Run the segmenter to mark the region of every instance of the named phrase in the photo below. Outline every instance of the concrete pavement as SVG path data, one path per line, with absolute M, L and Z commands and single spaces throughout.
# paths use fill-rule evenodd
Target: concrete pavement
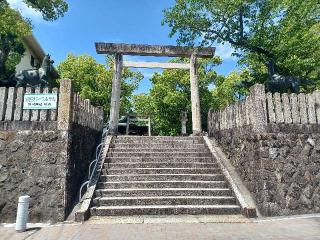
M 0 240 L 20 240 L 24 239 L 31 240 L 89 240 L 98 239 L 117 240 L 146 239 L 150 240 L 165 239 L 183 240 L 196 239 L 206 239 L 210 240 L 227 239 L 283 239 L 298 240 L 320 239 L 320 214 L 315 215 L 310 215 L 290 217 L 262 218 L 255 220 L 250 220 L 240 217 L 226 219 L 213 216 L 206 219 L 189 216 L 183 216 L 177 219 L 175 216 L 157 217 L 142 217 L 93 219 L 82 224 L 74 223 L 67 223 L 51 225 L 45 224 L 29 224 L 29 231 L 22 233 L 15 233 L 13 225 L 3 225 L 0 228 Z

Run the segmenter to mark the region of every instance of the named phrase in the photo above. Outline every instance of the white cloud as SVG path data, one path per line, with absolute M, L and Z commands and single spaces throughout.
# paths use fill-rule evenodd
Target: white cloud
M 232 59 L 230 60 L 236 60 L 236 57 L 234 56 L 232 56 L 232 54 L 235 50 L 229 43 L 221 44 L 221 43 L 216 45 L 216 53 L 215 55 L 219 56 L 223 59 L 222 60 Z
M 38 23 L 44 21 L 40 12 L 37 11 L 32 8 L 28 7 L 22 0 L 8 0 L 8 2 L 13 9 L 18 9 L 16 10 L 20 11 L 20 12 L 23 17 L 30 18 L 33 22 Z

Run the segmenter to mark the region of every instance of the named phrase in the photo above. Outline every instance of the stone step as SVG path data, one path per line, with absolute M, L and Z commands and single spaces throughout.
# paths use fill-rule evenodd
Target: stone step
M 211 157 L 211 154 L 207 152 L 190 152 L 184 151 L 182 152 L 108 152 L 107 157 L 152 157 L 161 157 L 165 158 L 180 157 Z
M 143 205 L 135 205 L 133 206 L 110 206 L 94 207 L 90 209 L 91 216 L 112 216 L 135 215 L 160 215 L 187 214 L 191 215 L 208 214 L 240 214 L 240 207 L 236 205 Z
M 98 189 L 94 192 L 96 197 L 124 197 L 131 196 L 129 197 L 154 196 L 232 196 L 232 190 L 228 188 L 195 188 L 197 189 L 191 188 L 150 188 L 146 189 Z
M 193 140 L 175 140 L 177 141 L 169 140 L 158 140 L 154 141 L 138 140 L 124 140 L 126 141 L 113 140 L 111 144 L 111 146 L 114 146 L 120 144 L 139 144 L 150 145 L 154 144 L 174 146 L 192 146 L 195 144 L 203 144 L 203 141 Z
M 139 152 L 137 153 L 143 152 L 147 153 L 151 152 L 172 153 L 180 152 L 189 153 L 209 153 L 209 150 L 206 148 L 153 148 L 149 147 L 151 148 L 127 148 L 129 149 L 121 148 L 110 148 L 109 151 L 111 153 L 116 153 L 135 152 L 133 153 Z
M 119 206 L 142 205 L 217 205 L 215 204 L 224 205 L 236 205 L 236 199 L 231 196 L 163 196 L 157 197 L 118 197 L 96 198 L 93 201 L 93 206 Z
M 171 141 L 184 140 L 195 141 L 195 140 L 199 141 L 203 141 L 203 137 L 199 136 L 200 137 L 194 136 L 132 136 L 124 135 L 121 135 L 114 137 L 113 140 L 118 140 L 122 142 L 126 140 L 146 141 L 150 140 L 151 141 L 169 140 Z
M 94 195 L 93 206 L 90 210 L 92 216 L 142 215 L 149 214 L 155 215 L 164 214 L 240 214 L 240 208 L 217 162 L 206 146 L 202 137 L 166 137 L 116 136 L 112 141 Z
M 205 167 L 211 168 L 215 168 L 219 167 L 217 163 L 201 163 L 191 162 L 187 163 L 181 162 L 183 163 L 169 162 L 137 162 L 139 163 L 131 162 L 125 162 L 121 163 L 105 163 L 103 167 L 111 169 L 116 168 L 165 168 L 207 168 Z
M 185 142 L 169 142 L 165 143 L 121 143 L 111 144 L 110 147 L 112 148 L 119 149 L 117 148 L 123 149 L 145 148 L 184 148 L 182 149 L 189 148 L 208 148 L 203 144 L 197 144 Z
M 130 174 L 210 174 L 221 173 L 221 170 L 218 168 L 124 168 L 122 169 L 103 169 L 102 171 L 104 175 L 107 174 L 113 175 Z
M 119 182 L 98 182 L 97 187 L 99 189 L 125 189 L 150 188 L 223 188 L 227 187 L 227 183 L 224 181 L 123 181 Z
M 107 181 L 111 182 L 116 181 L 166 181 L 164 180 L 171 181 L 175 180 L 186 181 L 221 181 L 225 180 L 223 174 L 131 174 L 127 175 L 101 175 L 100 177 L 100 181 Z
M 183 139 L 169 139 L 163 138 L 157 139 L 141 138 L 136 138 L 118 139 L 117 138 L 112 140 L 112 144 L 120 144 L 118 143 L 126 144 L 130 143 L 131 144 L 141 144 L 139 143 L 148 144 L 155 144 L 153 143 L 162 144 L 203 144 L 203 139 L 181 138 Z
M 113 163 L 132 162 L 136 163 L 147 162 L 163 162 L 182 163 L 198 162 L 203 163 L 210 163 L 214 162 L 213 158 L 211 156 L 205 157 L 172 157 L 168 158 L 168 157 L 165 158 L 161 156 L 156 156 L 158 157 L 153 156 L 149 156 L 143 157 L 145 156 L 136 157 L 138 156 L 134 157 L 128 156 L 130 157 L 107 157 L 105 161 L 107 163 Z

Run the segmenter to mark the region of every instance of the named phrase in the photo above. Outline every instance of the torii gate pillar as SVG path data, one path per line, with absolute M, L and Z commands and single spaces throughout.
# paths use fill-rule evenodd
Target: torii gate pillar
M 192 125 L 193 135 L 198 135 L 202 132 L 201 121 L 200 106 L 199 89 L 198 78 L 197 63 L 197 59 L 196 52 L 195 52 L 191 55 L 190 60 L 190 85 L 191 97 L 192 117 Z
M 114 75 L 112 83 L 112 91 L 111 98 L 110 115 L 109 128 L 110 134 L 117 134 L 118 130 L 119 113 L 120 109 L 120 102 L 121 86 L 121 82 L 123 63 L 123 58 L 122 54 L 115 54 L 114 71 Z

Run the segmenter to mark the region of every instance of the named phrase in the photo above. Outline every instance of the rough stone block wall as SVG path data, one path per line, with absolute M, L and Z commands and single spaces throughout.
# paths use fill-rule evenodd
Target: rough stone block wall
M 84 181 L 88 180 L 88 168 L 91 161 L 95 159 L 95 150 L 99 142 L 101 133 L 93 129 L 76 124 L 72 124 L 70 133 L 70 137 L 71 141 L 69 143 L 70 150 L 69 151 L 69 156 L 70 156 L 67 167 L 68 171 L 66 178 L 66 217 L 71 212 L 75 204 L 78 199 L 79 190 L 81 185 Z
M 248 188 L 253 195 L 259 209 L 263 215 L 269 216 L 299 214 L 320 212 L 320 125 L 308 126 L 299 124 L 288 126 L 276 124 L 268 124 L 266 133 L 257 134 L 253 132 L 251 126 L 236 129 L 232 129 L 221 131 L 215 136 L 226 154 L 242 178 Z M 283 129 L 290 129 L 293 131 L 280 131 Z
M 37 129 L 31 130 L 21 130 L 22 126 L 17 131 L 4 129 L 0 130 L 0 222 L 14 222 L 16 215 L 16 209 L 19 196 L 26 194 L 31 197 L 29 213 L 29 222 L 55 222 L 64 221 L 72 209 L 81 184 L 87 175 L 88 167 L 99 139 L 99 132 L 73 123 L 70 131 L 51 130 L 56 128 L 57 122 L 50 123 L 44 122 L 45 127 L 38 123 Z M 51 129 L 46 131 L 44 128 Z
M 49 131 L 28 130 L 24 131 L 0 131 L 0 222 L 14 222 L 16 215 L 16 209 L 19 196 L 27 194 L 31 197 L 29 216 L 29 221 L 36 222 L 47 221 L 51 219 L 58 221 L 64 221 L 64 200 L 66 155 L 63 150 L 66 145 L 68 140 L 65 135 L 58 131 Z

